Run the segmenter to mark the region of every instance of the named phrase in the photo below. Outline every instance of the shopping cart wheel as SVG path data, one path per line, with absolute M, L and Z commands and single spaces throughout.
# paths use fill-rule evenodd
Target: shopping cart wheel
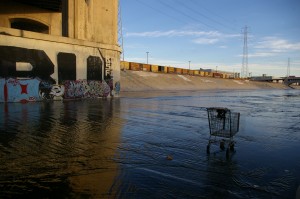
M 225 141 L 223 140 L 221 141 L 220 142 L 220 149 L 223 150 L 225 149 Z
M 210 154 L 210 144 L 208 144 L 206 150 L 207 154 Z

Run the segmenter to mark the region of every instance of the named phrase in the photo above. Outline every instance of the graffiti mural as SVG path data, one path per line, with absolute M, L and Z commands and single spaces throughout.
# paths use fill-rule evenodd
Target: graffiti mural
M 119 81 L 118 80 L 115 84 L 115 94 L 117 95 L 121 94 L 120 93 L 121 86 Z
M 5 98 L 4 93 L 5 93 L 4 89 L 6 82 L 7 81 L 3 78 L 0 78 L 0 102 L 5 102 Z
M 89 98 L 93 98 L 106 97 L 110 94 L 111 90 L 108 84 L 104 81 L 93 81 L 81 80 L 71 81 L 69 80 L 64 82 L 64 85 L 58 85 L 52 84 L 48 82 L 42 81 L 39 78 L 22 80 L 11 78 L 8 79 L 2 78 L 0 80 L 0 102 L 25 102 L 47 100 L 59 100 L 68 99 Z
M 62 85 L 56 85 L 50 84 L 47 82 L 41 81 L 40 83 L 39 90 L 39 94 L 41 99 L 44 100 L 61 100 L 63 99 L 64 91 L 64 86 Z
M 64 82 L 65 89 L 64 98 L 67 99 L 83 98 L 86 91 L 86 86 L 85 88 L 86 82 L 87 81 L 78 80 L 74 81 L 68 80 Z
M 47 100 L 60 100 L 67 99 L 90 98 L 95 98 L 111 96 L 120 92 L 120 83 L 116 81 L 114 91 L 114 84 L 111 66 L 112 66 L 112 58 L 105 59 L 99 49 L 100 57 L 96 56 L 88 56 L 87 61 L 87 80 L 76 80 L 76 54 L 72 53 L 60 52 L 57 55 L 57 68 L 58 78 L 57 82 L 50 76 L 54 74 L 55 65 L 48 56 L 45 51 L 36 49 L 29 49 L 20 47 L 8 46 L 0 46 L 0 102 L 23 102 Z
M 62 85 L 53 85 L 51 89 L 50 96 L 51 96 L 53 100 L 62 100 L 63 98 L 64 93 L 65 91 L 65 87 Z
M 1 96 L 0 98 L 2 102 L 23 102 L 36 101 L 40 100 L 39 91 L 39 87 L 40 81 L 37 79 L 29 79 L 21 80 L 10 78 L 5 80 L 6 81 L 1 80 L 1 89 L 0 87 Z
M 87 98 L 94 98 L 103 97 L 107 97 L 110 92 L 110 88 L 109 87 L 106 83 L 105 81 L 88 81 L 89 90 L 88 91 L 85 96 Z
M 93 81 L 82 80 L 78 80 L 74 81 L 65 81 L 64 85 L 65 87 L 64 99 L 87 98 L 107 97 L 110 92 L 110 88 L 109 87 L 106 83 L 105 81 Z
M 44 100 L 48 100 L 52 99 L 52 98 L 50 94 L 53 83 L 52 83 L 48 81 L 40 80 L 39 91 L 40 98 Z

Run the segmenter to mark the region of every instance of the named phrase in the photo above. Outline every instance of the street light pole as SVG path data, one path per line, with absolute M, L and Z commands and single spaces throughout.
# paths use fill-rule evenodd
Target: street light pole
M 145 52 L 147 53 L 147 65 L 148 63 L 148 56 L 149 52 Z
M 192 61 L 189 61 L 189 71 L 190 69 L 190 62 Z

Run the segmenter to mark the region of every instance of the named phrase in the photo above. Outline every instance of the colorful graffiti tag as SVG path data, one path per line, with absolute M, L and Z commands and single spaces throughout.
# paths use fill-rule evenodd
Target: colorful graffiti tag
M 21 80 L 10 78 L 6 80 L 2 79 L 1 80 L 1 92 L 0 96 L 1 101 L 10 102 L 21 102 L 32 101 L 36 101 L 40 98 L 39 95 L 39 85 L 40 81 L 36 79 L 26 80 Z
M 92 81 L 82 80 L 78 80 L 74 81 L 65 81 L 64 85 L 65 87 L 64 99 L 85 98 L 92 98 L 103 97 L 107 97 L 110 92 L 110 88 L 109 87 L 105 81 L 96 81 L 90 80 Z
M 68 80 L 64 82 L 64 85 L 57 85 L 42 81 L 38 78 L 30 79 L 18 79 L 10 78 L 6 79 L 4 78 L 0 78 L 0 102 L 25 102 L 47 100 L 56 100 L 69 99 L 86 98 L 90 98 L 107 97 L 110 92 L 110 88 L 105 81 L 96 81 L 78 80 L 72 81 Z
M 120 93 L 121 86 L 119 81 L 118 80 L 115 84 L 115 94 L 117 95 L 121 94 Z
M 89 56 L 87 59 L 87 64 L 86 68 L 87 72 L 87 80 L 76 80 L 76 54 L 72 53 L 60 52 L 57 55 L 57 66 L 53 63 L 45 51 L 36 49 L 29 49 L 20 47 L 8 46 L 4 46 L 0 45 L 0 102 L 22 102 L 48 100 L 61 100 L 66 99 L 89 98 L 107 97 L 108 95 L 113 96 L 113 82 L 111 66 L 112 66 L 112 58 L 105 59 L 98 48 L 100 56 Z M 54 72 L 54 67 L 57 67 L 58 73 L 58 81 L 54 80 L 51 76 Z M 22 68 L 17 68 L 22 63 L 31 66 L 25 70 Z M 104 80 L 103 81 L 102 76 L 104 71 L 104 77 L 110 77 Z M 118 89 L 117 85 L 115 88 Z

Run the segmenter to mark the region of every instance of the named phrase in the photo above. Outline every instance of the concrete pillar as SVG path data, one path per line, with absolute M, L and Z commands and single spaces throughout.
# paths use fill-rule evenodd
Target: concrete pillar
M 68 0 L 68 37 L 73 38 L 75 38 L 75 0 Z

